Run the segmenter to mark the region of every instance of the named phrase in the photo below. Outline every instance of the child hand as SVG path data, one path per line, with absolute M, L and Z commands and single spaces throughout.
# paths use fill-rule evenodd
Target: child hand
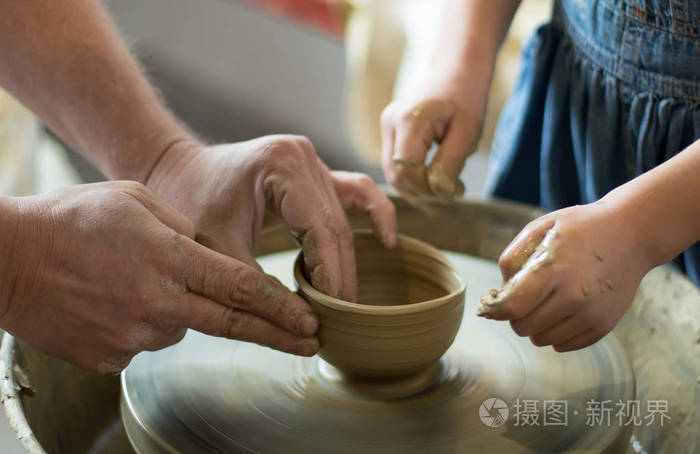
M 456 80 L 444 75 L 417 87 L 408 99 L 398 99 L 386 107 L 381 118 L 382 142 L 382 165 L 388 183 L 400 192 L 404 198 L 414 205 L 423 206 L 424 202 L 439 203 L 461 197 L 465 189 L 459 177 L 468 156 L 474 151 L 480 136 L 485 112 L 488 87 L 483 81 L 476 83 L 470 79 L 478 77 L 475 70 L 466 81 L 455 76 Z M 439 143 L 439 148 L 432 160 L 428 160 L 428 151 L 434 143 Z
M 643 242 L 643 232 L 621 215 L 612 203 L 601 201 L 593 204 L 567 208 L 545 215 L 528 224 L 500 256 L 499 263 L 505 283 L 500 290 L 493 289 L 482 297 L 482 304 L 478 314 L 483 317 L 499 320 L 509 320 L 513 329 L 518 335 L 530 337 L 532 343 L 538 346 L 552 345 L 556 351 L 562 352 L 580 349 L 595 343 L 613 329 L 631 303 L 641 279 L 652 266 Z

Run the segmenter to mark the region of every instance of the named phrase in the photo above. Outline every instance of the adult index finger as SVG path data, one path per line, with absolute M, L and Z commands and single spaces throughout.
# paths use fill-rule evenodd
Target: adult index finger
M 219 304 L 206 298 L 191 293 L 186 295 L 179 309 L 181 321 L 185 326 L 210 335 L 260 344 L 285 352 L 305 356 L 312 356 L 319 350 L 319 340 L 315 337 L 306 337 L 295 335 L 252 313 Z
M 179 255 L 179 268 L 184 275 L 187 290 L 224 306 L 252 313 L 291 333 L 307 336 L 315 334 L 318 329 L 318 320 L 307 303 L 300 297 L 288 289 L 277 280 L 239 261 L 211 250 L 190 240 L 185 245 L 187 253 Z

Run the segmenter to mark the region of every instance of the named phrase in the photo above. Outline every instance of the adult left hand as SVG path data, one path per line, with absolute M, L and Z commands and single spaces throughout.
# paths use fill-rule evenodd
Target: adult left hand
M 592 204 L 567 208 L 545 215 L 528 224 L 501 255 L 499 262 L 505 284 L 498 290 L 492 290 L 483 296 L 479 315 L 498 320 L 509 320 L 513 329 L 518 335 L 530 337 L 532 343 L 538 346 L 552 345 L 556 351 L 562 352 L 580 349 L 595 343 L 613 329 L 631 303 L 642 278 L 653 265 L 640 237 L 643 233 L 622 216 L 613 203 L 601 201 Z
M 203 147 L 195 143 L 180 143 L 168 150 L 155 166 L 146 185 L 195 223 L 197 241 L 217 251 L 259 268 L 253 257 L 254 244 L 261 230 L 264 214 L 268 209 L 283 219 L 302 248 L 308 272 L 315 287 L 328 294 L 352 301 L 358 295 L 352 233 L 343 208 L 355 206 L 368 212 L 378 239 L 387 247 L 394 247 L 398 238 L 394 206 L 367 175 L 347 172 L 330 172 L 317 155 L 310 141 L 302 136 L 278 135 L 264 137 L 245 142 L 209 147 Z

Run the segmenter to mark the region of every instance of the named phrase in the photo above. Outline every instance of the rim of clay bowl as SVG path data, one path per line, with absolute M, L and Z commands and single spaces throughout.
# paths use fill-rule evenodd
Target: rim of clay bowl
M 387 306 L 377 306 L 348 302 L 325 294 L 314 288 L 305 277 L 302 266 L 303 256 L 301 250 L 294 262 L 294 278 L 299 289 L 303 288 L 304 292 L 309 294 L 316 302 L 330 308 L 352 313 L 383 315 L 395 315 L 416 313 L 428 310 L 449 302 L 466 291 L 466 284 L 443 253 L 428 243 L 399 233 L 397 247 L 402 244 L 421 247 L 431 252 L 434 258 L 444 264 L 460 285 L 457 289 L 441 297 L 415 303 Z M 369 229 L 354 230 L 353 235 L 370 235 L 374 238 L 374 233 Z

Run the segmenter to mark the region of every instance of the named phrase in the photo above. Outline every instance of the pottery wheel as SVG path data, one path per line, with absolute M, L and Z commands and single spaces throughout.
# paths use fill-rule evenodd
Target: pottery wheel
M 453 344 L 441 360 L 437 381 L 427 390 L 415 396 L 391 400 L 376 400 L 356 395 L 339 386 L 331 368 L 319 358 L 300 358 L 251 344 L 211 337 L 190 330 L 181 343 L 157 352 L 141 353 L 122 375 L 122 414 L 129 437 L 139 453 L 180 452 L 342 453 L 395 452 L 407 453 L 518 452 L 602 452 L 628 440 L 630 434 L 617 422 L 613 411 L 608 421 L 596 419 L 596 402 L 624 402 L 634 399 L 634 376 L 622 346 L 612 334 L 587 349 L 563 354 L 535 346 L 514 334 L 509 325 L 475 317 L 481 293 L 500 284 L 500 273 L 495 263 L 457 253 L 445 252 L 468 285 L 463 324 Z M 292 266 L 296 251 L 287 251 L 258 258 L 263 268 L 293 289 Z

